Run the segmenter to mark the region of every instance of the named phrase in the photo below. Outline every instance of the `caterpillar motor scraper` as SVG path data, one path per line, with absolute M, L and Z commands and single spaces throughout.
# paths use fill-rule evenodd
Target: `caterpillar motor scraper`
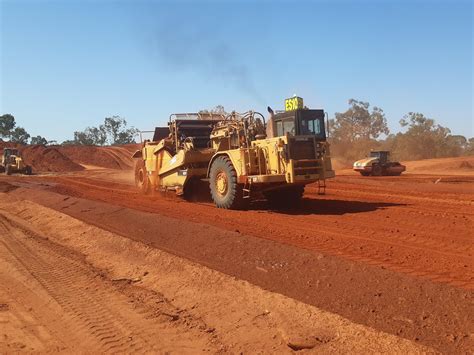
M 251 111 L 241 114 L 234 112 L 228 115 L 204 114 L 172 114 L 168 126 L 155 128 L 153 140 L 144 140 L 141 148 L 132 156 L 136 159 L 135 176 L 136 186 L 144 193 L 156 191 L 174 191 L 179 195 L 192 197 L 198 184 L 208 183 L 212 198 L 217 207 L 228 209 L 241 209 L 246 207 L 251 199 L 264 197 L 272 203 L 285 206 L 292 206 L 300 200 L 303 194 L 305 185 L 317 182 L 320 189 L 325 187 L 325 179 L 334 177 L 325 129 L 325 114 L 323 110 L 304 108 L 300 98 L 294 97 L 286 101 L 286 111 L 274 114 L 269 107 L 270 118 L 267 123 L 260 113 Z

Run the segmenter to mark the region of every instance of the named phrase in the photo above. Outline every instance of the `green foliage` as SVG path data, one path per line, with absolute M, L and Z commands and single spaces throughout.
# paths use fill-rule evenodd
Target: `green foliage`
M 60 144 L 64 146 L 71 145 L 75 145 L 77 144 L 75 140 L 65 140 L 67 141 L 64 141 Z
M 437 124 L 434 119 L 426 117 L 421 113 L 410 112 L 400 120 L 400 125 L 408 130 L 404 133 L 399 133 L 393 137 L 391 137 L 391 141 L 389 145 L 394 154 L 401 159 L 408 160 L 414 160 L 455 156 L 462 155 L 466 147 L 467 141 L 465 137 L 457 135 L 451 135 L 450 129 Z
M 23 127 L 17 127 L 11 132 L 10 137 L 10 141 L 13 142 L 23 144 L 27 144 L 30 137 L 30 136 Z
M 127 128 L 127 124 L 126 120 L 117 116 L 113 116 L 111 117 L 105 118 L 104 124 L 99 128 L 105 133 L 106 139 L 110 145 L 130 144 L 135 142 L 135 137 L 138 132 L 138 130 L 134 128 Z
M 369 114 L 369 104 L 349 99 L 350 109 L 343 113 L 336 113 L 335 118 L 330 121 L 330 138 L 332 155 L 349 163 L 362 158 L 371 150 L 388 150 L 392 152 L 392 158 L 399 160 L 414 160 L 447 157 L 452 157 L 470 154 L 474 154 L 474 138 L 467 139 L 460 135 L 452 135 L 450 129 L 437 124 L 434 119 L 426 117 L 422 113 L 410 112 L 400 120 L 400 126 L 406 130 L 395 134 L 389 134 L 385 116 L 382 110 L 376 107 Z M 388 135 L 384 140 L 377 139 L 382 133 Z
M 474 137 L 472 137 L 467 140 L 465 151 L 464 154 L 467 155 L 474 155 Z
M 383 134 L 389 134 L 386 117 L 382 109 L 376 106 L 370 111 L 370 103 L 350 99 L 348 102 L 350 106 L 348 110 L 342 113 L 336 113 L 335 118 L 331 120 L 329 125 L 331 148 L 332 154 L 345 160 L 352 161 L 359 159 L 367 154 L 371 149 L 376 149 L 380 147 L 380 143 L 376 139 Z
M 78 131 L 74 132 L 74 139 L 71 141 L 66 141 L 61 144 L 65 145 L 69 144 L 88 145 L 97 145 L 102 146 L 107 144 L 111 145 L 128 144 L 135 142 L 135 137 L 138 132 L 138 130 L 134 128 L 127 128 L 127 124 L 126 120 L 118 116 L 104 118 L 104 123 L 98 127 L 89 127 L 82 131 Z
M 31 140 L 30 144 L 35 145 L 47 145 L 49 143 L 47 139 L 41 136 L 35 136 L 37 137 L 32 137 Z
M 0 117 L 0 138 L 9 138 L 16 125 L 16 123 L 13 115 L 9 114 L 5 114 L 1 116 Z
M 336 141 L 347 141 L 351 142 L 363 140 L 371 140 L 376 139 L 383 134 L 389 134 L 389 130 L 387 126 L 387 121 L 384 113 L 382 109 L 374 106 L 371 112 L 369 111 L 370 105 L 369 103 L 350 99 L 348 102 L 350 106 L 348 110 L 342 113 L 336 113 L 335 116 L 330 125 L 332 138 Z

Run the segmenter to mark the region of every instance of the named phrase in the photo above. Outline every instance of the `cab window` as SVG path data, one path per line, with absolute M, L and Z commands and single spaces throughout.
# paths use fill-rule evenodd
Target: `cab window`
M 303 118 L 301 121 L 301 130 L 300 134 L 303 135 L 318 135 L 318 137 L 321 133 L 321 124 L 320 119 L 310 118 Z
M 324 140 L 326 138 L 325 134 L 324 119 L 324 112 L 321 110 L 302 110 L 299 115 L 298 122 L 298 135 L 313 135 L 320 139 Z
M 295 135 L 295 129 L 294 118 L 286 120 L 281 120 L 276 122 L 277 136 L 283 136 L 287 133 L 292 134 L 290 135 Z

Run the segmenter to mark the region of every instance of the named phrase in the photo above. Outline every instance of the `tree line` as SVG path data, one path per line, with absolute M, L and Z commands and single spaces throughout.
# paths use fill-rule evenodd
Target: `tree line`
M 453 135 L 449 128 L 441 126 L 434 119 L 417 112 L 408 112 L 399 122 L 402 131 L 392 134 L 388 128 L 386 115 L 382 109 L 376 106 L 371 107 L 370 103 L 351 99 L 348 102 L 349 107 L 346 111 L 335 113 L 334 117 L 329 121 L 329 139 L 331 143 L 331 155 L 349 162 L 357 160 L 364 156 L 372 149 L 391 151 L 394 158 L 402 160 L 415 160 L 433 158 L 449 157 L 474 154 L 474 137 L 467 138 L 461 135 Z M 104 118 L 104 123 L 96 127 L 88 127 L 83 131 L 74 132 L 73 139 L 62 142 L 63 145 L 94 145 L 101 146 L 134 143 L 138 130 L 132 127 L 128 127 L 126 119 L 118 116 Z M 0 139 L 23 144 L 40 144 L 44 145 L 57 144 L 57 142 L 48 140 L 41 136 L 31 137 L 23 127 L 17 126 L 14 116 L 10 114 L 0 115 Z M 213 109 L 200 111 L 202 112 L 225 113 L 224 106 L 217 106 Z
M 391 133 L 387 125 L 386 115 L 381 108 L 375 106 L 371 108 L 370 103 L 351 99 L 348 101 L 349 107 L 345 112 L 335 114 L 334 118 L 329 121 L 329 133 L 331 145 L 331 155 L 340 158 L 349 162 L 357 160 L 367 155 L 370 150 L 389 150 L 394 158 L 402 160 L 416 160 L 434 158 L 451 157 L 474 154 L 474 137 L 467 138 L 461 135 L 453 135 L 449 128 L 437 124 L 435 120 L 417 112 L 408 112 L 399 122 L 402 131 L 395 133 Z
M 139 130 L 132 127 L 128 127 L 126 120 L 119 116 L 112 116 L 104 119 L 104 123 L 97 127 L 88 127 L 83 131 L 75 131 L 72 140 L 67 140 L 61 143 L 61 145 L 95 145 L 99 146 L 110 145 L 117 145 L 135 143 L 135 138 Z M 40 136 L 31 137 L 29 133 L 22 127 L 17 126 L 14 116 L 10 114 L 5 114 L 0 117 L 0 139 L 5 139 L 11 142 L 22 144 L 43 145 L 54 145 L 59 143 L 52 141 Z

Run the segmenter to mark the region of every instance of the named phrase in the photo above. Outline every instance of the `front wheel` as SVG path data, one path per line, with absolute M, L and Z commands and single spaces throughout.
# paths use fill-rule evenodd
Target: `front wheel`
M 144 194 L 148 194 L 151 190 L 151 186 L 150 181 L 148 177 L 144 161 L 140 159 L 136 162 L 135 169 L 135 183 L 136 187 L 140 190 L 140 192 Z
M 210 190 L 212 198 L 218 208 L 229 209 L 241 209 L 245 207 L 245 201 L 243 197 L 243 186 L 237 183 L 237 173 L 232 163 L 228 157 L 224 156 L 219 156 L 212 163 L 210 171 Z

